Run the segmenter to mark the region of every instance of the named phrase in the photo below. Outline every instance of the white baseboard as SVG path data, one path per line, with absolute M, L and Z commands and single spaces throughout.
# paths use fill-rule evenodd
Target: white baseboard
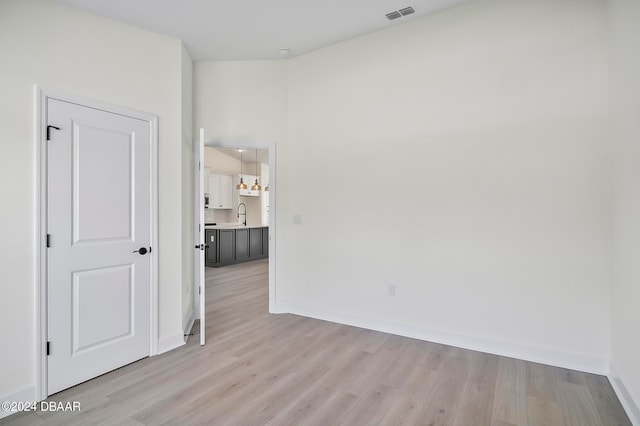
M 611 384 L 633 425 L 640 426 L 640 408 L 627 389 L 621 376 L 614 363 L 610 361 L 610 365 L 608 377 Z
M 186 343 L 190 334 L 195 321 L 195 317 L 192 315 L 184 330 L 184 342 Z
M 35 385 L 26 385 L 14 391 L 4 395 L 0 396 L 0 402 L 4 401 L 15 402 L 36 402 L 40 400 L 36 395 L 36 390 Z M 0 408 L 0 419 L 1 419 L 15 413 L 11 411 L 4 411 Z
M 181 333 L 168 336 L 158 339 L 158 355 L 168 351 L 172 350 L 185 344 L 184 334 L 181 331 Z
M 270 310 L 271 315 L 272 314 L 277 314 L 290 313 L 289 308 L 289 306 L 284 304 L 278 303 L 277 302 L 272 310 Z
M 388 333 L 477 351 L 560 367 L 603 375 L 608 373 L 608 360 L 581 354 L 560 352 L 551 349 L 529 346 L 511 342 L 493 340 L 475 336 L 465 335 L 414 325 L 384 320 L 365 318 L 353 315 L 305 306 L 290 305 L 286 308 L 289 313 Z

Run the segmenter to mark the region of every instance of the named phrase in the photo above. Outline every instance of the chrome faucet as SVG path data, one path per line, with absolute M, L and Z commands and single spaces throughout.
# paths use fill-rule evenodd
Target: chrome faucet
M 238 211 L 237 216 L 239 220 L 240 215 L 243 215 L 243 225 L 245 226 L 247 225 L 246 218 L 246 211 L 247 207 L 246 207 L 245 203 L 240 203 L 238 206 Z M 244 206 L 244 210 L 241 214 L 240 210 L 240 207 L 243 206 Z

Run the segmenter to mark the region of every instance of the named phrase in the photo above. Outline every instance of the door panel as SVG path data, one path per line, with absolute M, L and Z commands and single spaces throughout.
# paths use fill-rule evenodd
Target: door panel
M 134 215 L 132 201 L 134 190 L 131 185 L 135 182 L 131 177 L 136 174 L 133 159 L 135 139 L 128 133 L 86 125 L 73 122 L 73 146 L 72 150 L 73 160 L 73 221 L 74 243 L 108 239 L 122 239 L 133 240 L 133 221 Z
M 133 306 L 133 277 L 131 264 L 94 270 L 74 272 L 72 297 L 73 303 L 73 313 L 72 356 L 76 356 L 82 352 L 93 348 L 99 345 L 107 344 L 121 338 L 130 337 L 133 333 L 133 321 L 134 317 Z M 113 315 L 109 310 L 117 308 L 118 315 Z M 103 322 L 102 318 L 111 318 Z
M 54 393 L 149 355 L 150 345 L 150 253 L 143 255 L 133 252 L 142 247 L 150 248 L 150 152 L 151 136 L 148 122 L 123 115 L 49 98 L 47 107 L 48 123 L 61 129 L 51 132 L 51 140 L 47 142 L 47 233 L 51 235 L 47 256 L 48 339 L 51 343 L 48 359 L 48 394 Z

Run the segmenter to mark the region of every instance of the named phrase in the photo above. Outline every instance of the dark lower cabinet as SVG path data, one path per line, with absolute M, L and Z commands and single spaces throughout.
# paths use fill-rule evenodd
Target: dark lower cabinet
M 259 227 L 256 228 L 214 229 L 209 229 L 205 230 L 205 242 L 208 246 L 205 252 L 205 262 L 207 266 L 216 267 L 228 265 L 241 262 L 263 258 L 268 256 L 268 227 Z
M 255 259 L 263 257 L 262 234 L 262 228 L 251 228 L 249 231 L 249 243 L 250 245 L 249 250 L 249 254 L 250 258 Z
M 222 266 L 231 264 L 235 263 L 235 230 L 231 229 L 223 229 L 217 230 L 218 236 L 218 265 L 215 266 Z
M 249 229 L 245 228 L 243 229 L 236 229 L 236 262 L 240 262 L 244 261 L 249 260 Z
M 217 230 L 205 230 L 205 262 L 206 266 L 214 266 L 218 263 L 217 254 Z
M 262 230 L 262 256 L 264 257 L 268 257 L 269 249 L 269 228 L 267 227 L 263 227 Z

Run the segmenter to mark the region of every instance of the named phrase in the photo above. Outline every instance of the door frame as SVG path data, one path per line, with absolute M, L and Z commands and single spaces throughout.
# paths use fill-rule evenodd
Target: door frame
M 241 143 L 221 141 L 219 140 L 209 141 L 205 140 L 204 147 L 219 148 L 262 149 L 268 150 L 269 166 L 269 236 L 269 255 L 268 259 L 269 277 L 269 288 L 268 292 L 269 304 L 269 313 L 275 314 L 288 312 L 278 308 L 277 299 L 276 271 L 277 235 L 276 228 L 277 208 L 276 204 L 277 198 L 277 175 L 276 170 L 277 142 L 245 141 Z
M 48 396 L 48 372 L 46 348 L 47 344 L 48 315 L 47 306 L 47 264 L 48 260 L 46 243 L 47 227 L 47 154 L 46 135 L 48 100 L 54 99 L 130 117 L 147 122 L 150 130 L 150 228 L 150 246 L 156 249 L 158 245 L 158 124 L 158 116 L 82 96 L 74 95 L 65 92 L 35 85 L 35 162 L 36 210 L 35 237 L 36 259 L 35 318 L 35 343 L 36 355 L 35 359 L 36 397 L 44 401 Z M 150 332 L 149 352 L 150 356 L 158 354 L 158 264 L 157 249 L 150 253 Z
M 197 249 L 194 257 L 194 282 L 192 291 L 193 295 L 193 301 L 192 316 L 189 329 L 193 324 L 195 319 L 199 319 L 199 334 L 200 346 L 205 345 L 206 341 L 206 282 L 205 278 L 206 264 L 205 250 L 201 245 L 206 245 L 204 223 L 204 154 L 204 128 L 199 128 L 198 137 L 193 143 L 194 161 L 197 156 L 198 164 L 192 162 L 194 170 L 194 187 L 199 191 L 193 191 L 195 205 L 194 212 L 193 234 Z M 195 280 L 196 275 L 199 280 Z

